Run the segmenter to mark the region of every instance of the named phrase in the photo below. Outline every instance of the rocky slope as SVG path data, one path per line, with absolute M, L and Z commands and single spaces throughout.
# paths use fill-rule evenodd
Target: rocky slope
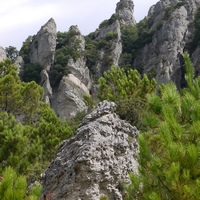
M 95 200 L 99 200 L 101 197 L 106 195 L 111 200 L 122 200 L 122 192 L 120 189 L 120 183 L 124 182 L 129 183 L 128 172 L 137 172 L 137 163 L 135 159 L 138 152 L 138 145 L 136 140 L 138 133 L 137 129 L 124 121 L 120 120 L 118 116 L 114 113 L 115 109 L 115 103 L 104 101 L 98 105 L 98 106 L 91 114 L 87 115 L 79 127 L 74 137 L 62 142 L 62 143 L 58 149 L 54 159 L 44 174 L 43 187 L 43 195 L 46 196 L 52 194 L 53 198 L 51 199 L 68 200 L 86 199 Z
M 200 0 L 161 0 L 155 5 L 151 7 L 147 18 L 148 22 L 147 26 L 149 30 L 153 31 L 152 42 L 145 45 L 140 50 L 134 62 L 134 67 L 141 66 L 145 73 L 155 73 L 158 84 L 165 83 L 170 81 L 174 81 L 179 88 L 184 84 L 183 78 L 184 72 L 182 58 L 183 51 L 187 49 L 187 45 L 192 39 L 194 30 L 192 24 L 194 20 L 194 16 L 198 6 L 200 6 Z

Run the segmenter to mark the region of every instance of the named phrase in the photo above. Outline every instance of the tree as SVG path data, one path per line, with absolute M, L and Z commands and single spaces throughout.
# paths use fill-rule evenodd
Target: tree
M 41 159 L 40 155 L 42 154 L 42 146 L 40 138 L 33 135 L 34 134 L 33 129 L 31 126 L 21 124 L 21 123 L 17 122 L 14 116 L 5 112 L 0 112 L 0 164 L 1 162 L 0 169 L 0 174 L 6 167 L 11 166 L 17 173 L 22 174 L 28 174 L 26 170 L 33 170 L 37 171 L 34 168 L 35 164 Z
M 155 79 L 149 80 L 147 76 L 145 75 L 141 78 L 137 70 L 133 70 L 131 69 L 126 72 L 123 68 L 117 67 L 112 66 L 111 69 L 104 73 L 104 77 L 99 78 L 99 91 L 98 96 L 101 101 L 106 99 L 107 100 L 115 102 L 117 105 L 117 112 L 123 120 L 124 119 L 130 122 L 134 125 L 140 128 L 141 122 L 141 110 L 145 109 L 146 95 L 154 91 L 156 86 L 156 82 Z
M 21 81 L 17 73 L 17 69 L 12 63 L 10 60 L 5 60 L 4 62 L 0 62 L 0 111 L 3 111 L 14 114 L 17 117 L 22 117 L 26 120 L 33 120 L 33 119 L 37 113 L 40 106 L 42 102 L 41 100 L 43 95 L 43 89 L 33 81 L 31 82 L 26 83 L 22 82 Z
M 12 60 L 13 63 L 19 55 L 19 51 L 15 48 L 17 47 L 10 46 L 9 47 L 5 47 L 7 48 L 5 49 L 7 57 Z
M 161 200 L 187 200 L 189 199 L 194 200 L 199 199 L 200 193 L 200 111 L 200 97 L 199 93 L 200 83 L 200 77 L 194 78 L 194 70 L 188 55 L 186 52 L 184 55 L 186 71 L 185 79 L 187 80 L 188 87 L 179 92 L 174 83 L 169 83 L 160 87 L 158 94 L 149 94 L 147 100 L 148 108 L 144 118 L 145 127 L 144 131 L 139 137 L 139 141 L 140 151 L 138 161 L 139 159 L 139 175 L 131 175 L 132 184 L 129 187 L 127 191 L 127 199 L 132 199 L 137 197 L 137 199 Z

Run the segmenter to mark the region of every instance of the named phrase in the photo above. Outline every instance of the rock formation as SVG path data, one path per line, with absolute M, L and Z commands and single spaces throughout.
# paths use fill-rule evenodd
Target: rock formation
M 154 32 L 151 40 L 153 41 L 141 48 L 134 62 L 134 67 L 142 66 L 145 73 L 152 73 L 156 72 L 156 78 L 159 84 L 171 81 L 174 81 L 178 87 L 181 87 L 183 75 L 182 62 L 182 55 L 185 49 L 187 49 L 187 44 L 192 40 L 192 34 L 193 30 L 191 24 L 193 21 L 195 12 L 200 4 L 200 0 L 162 0 L 155 5 L 151 7 L 148 16 L 149 23 L 148 24 L 149 28 L 147 29 Z
M 70 72 L 68 75 L 63 77 L 59 84 L 58 88 L 54 91 L 53 96 L 51 99 L 51 104 L 54 109 L 58 115 L 59 116 L 63 119 L 66 119 L 76 115 L 77 112 L 87 110 L 87 107 L 83 99 L 83 94 L 87 94 L 89 95 L 92 84 L 91 78 L 90 77 L 89 70 L 86 65 L 86 61 L 85 57 L 81 54 L 85 49 L 85 40 L 83 36 L 81 34 L 77 26 L 71 26 L 69 30 L 69 32 L 75 32 L 76 34 L 72 36 L 71 41 L 79 41 L 79 44 L 77 50 L 75 51 L 80 52 L 80 57 L 76 59 L 70 58 L 67 63 L 66 67 Z M 73 46 L 73 43 L 68 44 Z
M 130 25 L 134 26 L 136 23 L 136 22 L 133 15 L 134 9 L 134 4 L 132 0 L 119 0 L 121 1 L 117 3 L 116 11 L 116 15 L 117 15 L 121 23 L 125 25 L 126 26 L 132 26 Z
M 54 19 L 51 18 L 44 26 L 42 26 L 40 30 L 37 34 L 31 45 L 30 54 L 30 60 L 32 63 L 36 63 L 40 64 L 43 68 L 43 69 L 48 71 L 49 70 L 54 61 L 55 52 L 56 46 L 56 36 L 57 38 L 56 24 L 54 20 Z
M 3 47 L 0 46 L 0 61 L 2 61 L 6 59 L 7 58 L 6 53 Z
M 98 200 L 105 195 L 111 200 L 122 200 L 122 195 L 120 189 L 120 182 L 129 182 L 129 172 L 133 172 L 137 173 L 137 162 L 135 158 L 138 152 L 138 145 L 136 140 L 138 132 L 137 129 L 124 121 L 120 120 L 118 116 L 114 113 L 115 109 L 115 104 L 110 102 L 104 101 L 98 105 L 98 106 L 91 114 L 87 115 L 79 127 L 75 136 L 63 142 L 58 149 L 54 159 L 44 174 L 43 185 L 43 195 L 52 194 L 53 198 L 51 199 L 64 200 L 74 200 L 83 199 Z
M 106 51 L 103 47 L 100 51 L 99 54 L 101 55 L 101 59 L 97 62 L 96 73 L 97 77 L 101 77 L 102 76 L 104 71 L 108 70 L 111 66 L 104 66 L 106 65 L 101 62 L 105 60 L 105 56 L 109 56 L 106 54 L 109 54 L 112 60 L 112 64 L 116 66 L 118 66 L 119 61 L 121 53 L 122 53 L 121 33 L 121 29 L 120 24 L 118 19 L 111 24 L 103 28 L 96 31 L 95 32 L 95 40 L 97 41 L 102 39 L 106 40 L 105 39 L 109 33 L 113 33 L 117 35 L 116 36 L 112 41 L 112 45 L 111 50 L 110 52 L 106 52 Z

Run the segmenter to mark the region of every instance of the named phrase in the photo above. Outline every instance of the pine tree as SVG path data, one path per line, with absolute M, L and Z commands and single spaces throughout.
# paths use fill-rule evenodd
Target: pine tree
M 200 195 L 200 123 L 200 99 L 199 97 L 200 77 L 194 78 L 194 70 L 188 55 L 186 52 L 184 55 L 186 69 L 186 73 L 185 77 L 188 87 L 179 92 L 174 83 L 170 83 L 161 86 L 157 94 L 152 94 L 148 95 L 148 109 L 144 116 L 145 130 L 139 137 L 140 152 L 138 160 L 139 160 L 139 175 L 131 175 L 131 179 L 132 183 L 127 190 L 127 200 L 135 198 L 139 199 L 160 200 L 194 200 L 199 199 Z
M 114 101 L 117 105 L 117 112 L 123 120 L 125 119 L 134 125 L 140 128 L 141 120 L 141 110 L 145 109 L 146 99 L 146 95 L 154 91 L 156 87 L 156 83 L 155 79 L 149 80 L 145 74 L 142 78 L 137 70 L 131 70 L 126 71 L 122 68 L 119 67 L 117 68 L 112 65 L 111 69 L 104 73 L 104 77 L 99 78 L 99 91 L 98 96 L 100 100 L 105 100 Z

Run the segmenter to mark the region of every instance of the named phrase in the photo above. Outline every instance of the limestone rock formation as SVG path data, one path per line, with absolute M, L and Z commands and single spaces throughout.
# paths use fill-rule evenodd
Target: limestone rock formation
M 118 66 L 119 60 L 122 52 L 121 33 L 121 29 L 120 24 L 118 19 L 111 24 L 103 28 L 96 31 L 95 34 L 95 40 L 105 39 L 109 33 L 113 33 L 117 35 L 116 36 L 114 40 L 112 40 L 112 43 L 111 52 L 109 52 L 110 56 L 112 59 L 112 61 L 113 65 Z M 99 53 L 101 56 L 101 58 L 99 62 L 98 60 L 97 67 L 97 71 L 96 73 L 98 77 L 100 77 L 102 76 L 104 71 L 108 70 L 111 66 L 110 65 L 106 67 L 101 61 L 105 59 L 104 56 L 108 56 L 108 52 L 104 52 L 107 51 L 103 48 L 102 48 Z
M 129 182 L 128 173 L 133 172 L 137 173 L 137 162 L 135 158 L 138 152 L 138 145 L 136 140 L 138 133 L 137 129 L 124 121 L 120 120 L 118 116 L 114 113 L 115 109 L 115 103 L 104 101 L 98 105 L 98 106 L 91 114 L 87 115 L 79 127 L 75 136 L 67 140 L 63 141 L 58 149 L 54 159 L 44 174 L 43 185 L 43 195 L 52 194 L 52 199 L 61 200 L 79 200 L 83 199 L 98 200 L 105 195 L 111 200 L 122 200 L 123 198 L 120 192 L 120 182 Z
M 127 26 L 133 25 L 132 26 L 136 24 L 136 22 L 133 15 L 134 9 L 134 4 L 132 0 L 119 0 L 121 1 L 117 3 L 116 12 L 116 14 L 119 18 L 120 22 Z
M 70 71 L 69 75 L 63 77 L 60 83 L 59 82 L 59 87 L 54 91 L 53 96 L 51 99 L 51 104 L 54 109 L 58 115 L 59 116 L 63 119 L 69 118 L 73 116 L 78 112 L 81 111 L 85 111 L 87 110 L 87 106 L 83 100 L 83 96 L 84 94 L 88 94 L 89 95 L 91 87 L 92 87 L 92 82 L 90 77 L 89 70 L 86 65 L 86 60 L 82 53 L 85 49 L 85 40 L 78 28 L 77 26 L 71 26 L 69 30 L 69 32 L 75 32 L 76 34 L 72 36 L 71 41 L 80 41 L 77 49 L 75 51 L 80 52 L 80 56 L 76 59 L 70 58 L 67 63 L 66 68 Z M 72 43 L 68 45 L 74 45 L 73 42 Z
M 43 69 L 41 72 L 40 77 L 41 75 L 41 80 L 40 84 L 44 89 L 44 96 L 43 98 L 44 102 L 50 103 L 50 99 L 51 99 L 53 94 L 49 79 L 49 76 L 46 70 Z
M 87 87 L 76 77 L 72 74 L 67 75 L 69 76 L 64 76 L 61 81 L 57 90 L 54 92 L 53 97 L 51 100 L 51 104 L 55 111 L 56 111 L 57 115 L 63 119 L 67 119 L 76 115 L 77 112 L 86 110 L 88 108 L 83 100 L 83 94 L 89 94 L 89 91 Z
M 7 58 L 6 53 L 3 47 L 0 46 L 0 61 L 2 61 L 6 59 Z
M 160 0 L 156 5 L 152 6 L 149 12 L 148 16 L 149 24 L 148 22 L 149 30 L 154 32 L 151 42 L 140 49 L 139 53 L 136 58 L 134 62 L 134 67 L 143 67 L 145 73 L 156 73 L 156 78 L 159 84 L 171 81 L 174 81 L 178 87 L 181 87 L 183 74 L 182 64 L 182 55 L 185 49 L 187 49 L 187 43 L 191 41 L 192 35 L 193 30 L 191 24 L 193 21 L 195 12 L 200 4 L 200 0 Z
M 50 68 L 54 60 L 56 44 L 57 31 L 56 30 L 56 24 L 54 20 L 54 19 L 51 18 L 44 26 L 42 26 L 40 30 L 37 34 L 31 46 L 30 53 L 30 61 L 34 63 L 39 63 L 43 68 L 44 69 L 48 71 Z

